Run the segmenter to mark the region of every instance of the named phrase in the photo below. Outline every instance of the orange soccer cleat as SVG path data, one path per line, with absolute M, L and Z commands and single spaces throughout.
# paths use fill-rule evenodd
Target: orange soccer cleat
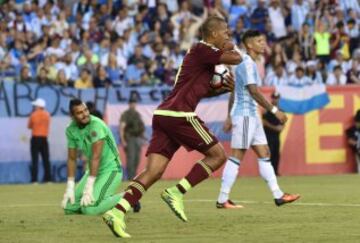
M 228 200 L 224 203 L 222 203 L 216 202 L 216 207 L 219 209 L 238 209 L 245 208 L 241 205 L 235 204 L 233 201 L 229 200 Z
M 278 206 L 282 206 L 284 204 L 293 202 L 299 199 L 300 197 L 300 195 L 298 194 L 294 194 L 284 193 L 284 194 L 281 198 L 277 199 L 274 199 L 276 205 Z

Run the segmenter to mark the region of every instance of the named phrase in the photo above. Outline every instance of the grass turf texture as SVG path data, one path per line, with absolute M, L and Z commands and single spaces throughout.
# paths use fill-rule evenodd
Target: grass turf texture
M 100 217 L 88 216 L 65 216 L 60 207 L 60 203 L 66 184 L 24 185 L 0 185 L 0 242 L 8 243 L 13 242 L 35 242 L 39 243 L 74 242 L 78 243 L 101 242 L 226 242 L 358 242 L 360 238 L 360 195 L 359 191 L 360 179 L 359 175 L 342 175 L 336 176 L 279 177 L 279 183 L 285 191 L 299 193 L 303 196 L 298 202 L 280 207 L 275 206 L 266 185 L 261 178 L 240 178 L 235 185 L 231 198 L 237 202 L 242 202 L 246 209 L 232 210 L 215 209 L 215 202 L 218 195 L 220 180 L 211 178 L 188 193 L 185 198 L 185 209 L 190 222 L 184 223 L 176 218 L 167 206 L 160 198 L 161 191 L 168 186 L 174 185 L 175 181 L 160 181 L 146 194 L 142 201 L 142 211 L 137 214 L 129 213 L 127 220 L 127 231 L 134 237 L 128 240 L 115 238 Z

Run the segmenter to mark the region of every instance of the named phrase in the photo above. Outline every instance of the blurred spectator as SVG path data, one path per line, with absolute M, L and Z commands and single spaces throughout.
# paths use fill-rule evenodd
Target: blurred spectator
M 347 80 L 345 75 L 342 70 L 341 66 L 337 65 L 339 66 L 335 66 L 332 73 L 330 73 L 326 81 L 326 84 L 329 85 L 345 85 Z
M 31 75 L 30 70 L 28 66 L 23 66 L 21 69 L 19 78 L 18 79 L 19 82 L 26 83 L 33 82 L 34 80 Z
M 238 20 L 237 20 L 235 28 L 232 34 L 233 37 L 238 45 L 242 42 L 242 36 L 245 31 L 244 21 L 243 18 L 238 18 Z
M 39 84 L 49 84 L 50 82 L 50 80 L 48 78 L 48 72 L 46 68 L 44 67 L 43 67 L 39 69 L 37 73 L 37 77 L 36 79 Z
M 350 39 L 348 35 L 345 30 L 345 27 L 343 22 L 339 21 L 336 25 L 336 29 L 331 38 L 331 46 L 332 50 L 331 55 L 333 59 L 340 50 L 342 55 L 344 59 L 347 60 L 350 58 Z
M 287 35 L 287 32 L 285 24 L 285 16 L 287 15 L 286 10 L 281 4 L 280 6 L 280 0 L 270 0 L 269 14 L 269 18 L 271 23 L 273 33 L 274 33 L 276 38 L 278 39 Z
M 282 43 L 276 43 L 272 46 L 270 56 L 270 64 L 273 66 L 277 65 L 281 63 L 287 63 L 288 59 L 284 50 L 281 44 Z
M 359 16 L 360 14 L 360 9 L 359 2 L 356 0 L 341 0 L 340 2 L 339 0 L 340 8 L 345 12 L 351 9 L 355 11 Z
M 166 84 L 173 87 L 176 76 L 177 70 L 174 66 L 174 62 L 171 58 L 166 64 L 165 66 L 164 77 L 164 84 Z
M 245 0 L 235 0 L 229 9 L 229 26 L 231 29 L 235 29 L 238 21 L 240 17 L 241 18 L 246 17 L 247 13 L 248 15 L 248 10 L 249 10 Z
M 308 24 L 306 23 L 304 23 L 299 34 L 299 43 L 300 45 L 302 58 L 306 61 L 315 58 L 313 45 L 314 41 L 314 39 L 313 35 L 310 31 L 310 28 Z
M 142 76 L 146 73 L 144 63 L 142 62 L 136 62 L 138 63 L 129 65 L 125 73 L 125 80 L 128 85 L 132 86 L 141 84 L 141 80 Z
M 103 115 L 100 111 L 96 109 L 96 107 L 94 103 L 90 101 L 86 102 L 86 105 L 89 110 L 90 114 L 95 116 L 101 119 L 103 119 Z
M 347 35 L 350 37 L 349 45 L 349 49 L 350 53 L 353 53 L 355 49 L 359 46 L 360 39 L 359 34 L 359 29 L 360 25 L 353 19 L 352 18 L 347 21 L 346 30 Z
M 347 80 L 347 84 L 360 84 L 360 65 L 359 61 L 355 60 L 352 60 L 352 65 L 348 72 L 346 74 Z
M 108 78 L 107 73 L 104 67 L 100 65 L 101 66 L 98 66 L 95 77 L 93 81 L 93 84 L 94 88 L 98 88 L 107 87 L 111 86 L 112 81 Z
M 51 173 L 49 157 L 49 150 L 47 138 L 49 133 L 50 119 L 50 114 L 45 110 L 46 102 L 41 98 L 39 98 L 32 102 L 34 110 L 31 114 L 28 121 L 28 128 L 32 130 L 31 145 L 31 161 L 32 159 L 31 168 L 31 182 L 38 182 L 38 163 L 39 155 L 40 153 L 42 158 L 44 169 L 44 177 L 43 181 L 47 182 L 51 181 Z
M 258 4 L 257 6 L 252 13 L 250 19 L 252 24 L 252 28 L 255 28 L 264 33 L 265 31 L 265 25 L 268 18 L 268 9 L 267 11 L 265 0 L 258 0 Z
M 295 74 L 290 77 L 289 80 L 289 84 L 299 86 L 307 85 L 311 84 L 311 83 L 310 79 L 306 76 L 305 75 L 304 68 L 302 66 L 298 66 L 295 70 Z
M 347 141 L 349 146 L 350 146 L 354 153 L 356 161 L 357 168 L 357 172 L 360 173 L 360 110 L 358 110 L 354 118 L 354 122 L 355 124 L 346 130 Z
M 134 26 L 134 22 L 132 18 L 129 16 L 128 15 L 128 9 L 125 4 L 119 11 L 118 14 L 113 23 L 113 27 L 118 36 L 122 36 L 124 33 L 124 31 Z
M 51 58 L 52 57 L 48 56 L 46 58 L 45 56 L 44 62 L 39 65 L 37 71 L 37 75 L 40 76 L 40 70 L 44 69 L 43 73 L 44 75 L 44 70 L 46 73 L 46 78 L 48 82 L 53 82 L 56 80 L 57 72 L 56 68 L 55 67 L 52 63 Z
M 79 73 L 77 66 L 72 62 L 72 57 L 71 53 L 67 53 L 64 58 L 64 64 L 59 67 L 64 70 L 65 74 L 67 80 L 72 83 L 76 80 L 78 79 Z
M 295 51 L 291 60 L 290 60 L 286 63 L 286 67 L 288 75 L 291 76 L 293 73 L 294 75 L 295 70 L 299 67 L 303 68 L 304 67 L 304 63 L 302 61 L 301 55 L 299 51 Z
M 295 0 L 295 1 L 291 8 L 291 21 L 293 29 L 298 32 L 301 28 L 305 21 L 306 17 L 308 14 L 310 10 L 310 7 L 308 2 L 303 0 Z
M 315 34 L 314 32 L 315 47 L 316 57 L 326 64 L 329 63 L 330 59 L 330 40 L 331 36 L 327 29 L 326 28 L 325 24 L 320 21 L 317 19 L 315 23 Z
M 181 49 L 179 44 L 175 44 L 175 47 L 170 51 L 170 55 L 169 59 L 172 61 L 172 65 L 174 69 L 178 69 L 181 65 L 184 57 L 184 53 Z
M 66 87 L 70 84 L 69 83 L 64 70 L 62 69 L 60 69 L 57 74 L 57 78 L 55 84 L 61 86 Z
M 74 86 L 75 88 L 80 89 L 85 89 L 92 88 L 93 86 L 92 80 L 92 76 L 90 70 L 89 70 L 85 68 L 81 70 L 80 78 L 75 81 Z
M 108 57 L 109 61 L 108 60 L 108 64 L 106 67 L 106 71 L 109 78 L 114 85 L 115 81 L 117 83 L 123 78 L 124 74 L 124 70 L 120 69 L 117 62 L 116 57 L 114 54 L 110 54 Z
M 339 49 L 336 53 L 335 59 L 332 59 L 329 64 L 328 67 L 328 69 L 330 72 L 333 71 L 334 67 L 336 66 L 340 66 L 342 70 L 343 73 L 347 73 L 347 72 L 349 69 L 349 64 L 348 62 L 344 60 L 342 51 L 340 50 Z
M 308 60 L 306 64 L 306 76 L 310 79 L 310 83 L 313 84 L 323 84 L 324 82 L 324 81 L 320 72 L 318 71 L 317 70 L 317 65 L 316 61 L 312 60 Z
M 277 86 L 286 85 L 288 84 L 288 80 L 286 74 L 283 64 L 278 64 L 274 67 L 274 71 L 272 72 L 268 72 L 266 77 L 265 80 L 265 86 Z
M 150 59 L 143 54 L 143 50 L 141 45 L 137 45 L 135 48 L 135 52 L 134 53 L 128 60 L 128 64 L 135 64 L 135 66 L 138 62 L 142 62 L 146 64 L 147 67 L 150 63 Z
M 94 75 L 98 64 L 99 64 L 99 57 L 90 50 L 90 48 L 84 48 L 83 55 L 80 56 L 77 61 L 77 65 L 79 66 L 83 69 L 87 69 L 93 75 Z
M 115 85 L 122 84 L 127 85 L 125 72 L 131 64 L 135 65 L 138 59 L 147 59 L 142 61 L 144 68 L 137 85 L 153 85 L 159 83 L 171 83 L 173 72 L 180 67 L 184 53 L 192 43 L 199 40 L 199 27 L 206 15 L 217 15 L 229 20 L 229 24 L 234 40 L 240 45 L 242 32 L 249 28 L 256 28 L 263 32 L 269 44 L 275 52 L 266 54 L 266 71 L 273 72 L 275 66 L 285 62 L 288 76 L 293 74 L 297 66 L 303 66 L 303 61 L 315 60 L 321 66 L 320 73 L 325 81 L 327 68 L 331 73 L 334 66 L 341 65 L 345 74 L 353 63 L 346 61 L 354 59 L 360 42 L 359 35 L 359 3 L 355 0 L 344 0 L 340 1 L 328 0 L 312 1 L 296 0 L 289 1 L 279 0 L 248 0 L 182 1 L 172 0 L 146 1 L 146 5 L 137 0 L 126 1 L 78 0 L 70 7 L 62 1 L 48 1 L 42 0 L 38 2 L 23 2 L 18 9 L 11 2 L 0 5 L 0 50 L 0 77 L 18 81 L 22 67 L 29 66 L 32 76 L 41 77 L 41 83 L 55 83 L 57 79 L 57 72 L 63 69 L 70 86 L 77 79 L 82 68 L 89 69 L 94 77 L 98 64 L 104 66 L 110 79 Z M 342 52 L 343 63 L 339 64 L 337 52 Z M 264 63 L 262 59 L 257 64 L 264 71 Z M 109 63 L 114 57 L 116 63 Z

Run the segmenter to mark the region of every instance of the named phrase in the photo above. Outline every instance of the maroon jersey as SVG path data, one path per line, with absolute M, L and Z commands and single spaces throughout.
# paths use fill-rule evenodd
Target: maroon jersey
M 158 108 L 160 110 L 165 110 L 187 112 L 194 112 L 200 100 L 207 95 L 210 89 L 210 81 L 213 77 L 215 65 L 219 64 L 220 56 L 224 53 L 219 49 L 218 49 L 213 46 L 202 41 L 192 46 L 186 54 L 177 74 L 174 88 L 169 95 Z

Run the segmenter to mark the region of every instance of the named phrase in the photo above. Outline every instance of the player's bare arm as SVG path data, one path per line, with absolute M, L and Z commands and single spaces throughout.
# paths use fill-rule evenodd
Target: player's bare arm
M 227 117 L 224 123 L 223 127 L 223 131 L 227 133 L 231 131 L 232 127 L 232 123 L 230 115 L 230 112 L 232 108 L 234 101 L 234 92 L 231 92 L 228 103 L 228 110 Z
M 100 162 L 101 156 L 102 151 L 104 142 L 103 140 L 100 140 L 92 144 L 92 154 L 93 154 L 92 158 L 90 162 L 90 176 L 92 176 L 96 177 L 98 170 Z
M 242 60 L 242 58 L 238 51 L 232 50 L 228 50 L 230 51 L 224 51 L 224 52 L 220 57 L 220 63 L 222 64 L 231 65 L 235 65 L 239 64 Z
M 274 106 L 269 102 L 268 102 L 262 94 L 258 91 L 257 86 L 256 84 L 251 84 L 247 85 L 247 87 L 248 90 L 253 99 L 261 106 L 268 111 L 272 112 L 279 120 L 282 124 L 285 124 L 287 120 L 287 116 L 282 112 L 275 106 Z
M 76 169 L 76 165 L 77 149 L 72 148 L 68 148 L 68 153 L 67 168 L 67 172 L 68 178 L 74 178 L 75 176 Z
M 75 180 L 76 164 L 77 150 L 74 148 L 69 148 L 68 151 L 67 170 L 68 178 L 67 183 L 67 187 L 63 197 L 63 199 L 61 203 L 62 208 L 65 208 L 68 202 L 70 202 L 70 204 L 74 204 L 75 200 Z

